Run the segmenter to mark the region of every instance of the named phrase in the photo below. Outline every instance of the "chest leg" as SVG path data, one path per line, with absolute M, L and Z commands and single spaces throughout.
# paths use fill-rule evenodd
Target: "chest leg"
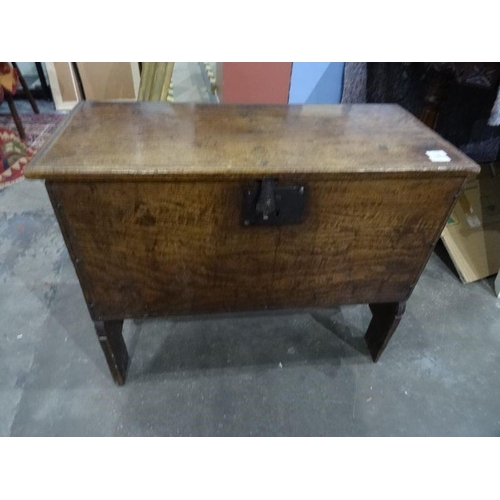
M 113 320 L 111 321 L 94 321 L 94 324 L 98 338 L 112 376 L 117 385 L 124 385 L 129 361 L 127 349 L 122 334 L 123 320 Z
M 370 353 L 374 362 L 377 362 L 395 331 L 405 311 L 406 302 L 393 302 L 395 303 L 371 304 L 369 306 L 373 315 L 371 322 L 365 335 L 365 339 Z

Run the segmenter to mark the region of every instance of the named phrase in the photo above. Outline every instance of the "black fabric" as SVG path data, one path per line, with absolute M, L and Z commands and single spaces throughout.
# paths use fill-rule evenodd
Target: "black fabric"
M 486 162 L 498 160 L 500 156 L 500 127 L 493 127 L 488 125 L 488 120 L 497 95 L 497 87 L 484 88 L 462 85 L 453 78 L 447 92 L 447 97 L 442 107 L 436 130 L 441 135 L 478 162 Z M 436 74 L 436 70 L 426 63 L 367 63 L 367 103 L 398 103 L 419 118 L 424 105 L 424 98 L 431 83 Z

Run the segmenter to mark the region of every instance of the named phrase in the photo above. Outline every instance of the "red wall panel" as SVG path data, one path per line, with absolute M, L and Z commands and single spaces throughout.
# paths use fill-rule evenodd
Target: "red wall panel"
M 249 103 L 272 104 L 287 104 L 290 84 L 292 62 L 268 63 L 263 62 L 247 63 L 228 63 L 222 63 L 222 88 L 219 95 L 222 103 Z

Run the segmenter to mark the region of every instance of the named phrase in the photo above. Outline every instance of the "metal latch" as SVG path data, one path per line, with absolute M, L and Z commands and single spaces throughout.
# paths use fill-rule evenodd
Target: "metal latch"
M 243 224 L 246 226 L 255 225 L 272 225 L 295 224 L 300 222 L 303 214 L 305 198 L 305 186 L 287 186 L 277 185 L 273 178 L 264 178 L 263 180 L 244 190 Z

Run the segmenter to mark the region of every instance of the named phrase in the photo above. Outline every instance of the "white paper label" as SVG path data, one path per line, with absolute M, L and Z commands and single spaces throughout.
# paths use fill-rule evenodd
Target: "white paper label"
M 452 160 L 451 159 L 445 151 L 441 150 L 431 150 L 426 152 L 426 154 L 432 162 L 449 162 Z

